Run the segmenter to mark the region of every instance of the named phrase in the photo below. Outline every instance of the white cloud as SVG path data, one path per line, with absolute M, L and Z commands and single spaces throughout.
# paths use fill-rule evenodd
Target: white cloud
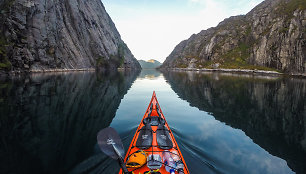
M 180 41 L 187 39 L 193 34 L 205 29 L 215 26 L 225 18 L 235 15 L 243 14 L 247 12 L 262 0 L 241 0 L 241 6 L 237 2 L 237 7 L 224 0 L 186 0 L 187 5 L 179 10 L 174 9 L 169 7 L 169 10 L 153 9 L 147 8 L 149 9 L 129 6 L 114 5 L 108 10 L 107 5 L 106 7 L 117 27 L 123 39 L 127 44 L 137 59 L 156 59 L 163 62 L 166 58 Z
M 188 1 L 195 2 L 200 2 L 202 0 L 190 0 Z

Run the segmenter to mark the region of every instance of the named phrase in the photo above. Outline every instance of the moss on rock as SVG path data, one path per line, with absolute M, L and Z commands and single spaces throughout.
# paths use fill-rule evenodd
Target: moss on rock
M 8 71 L 11 70 L 12 64 L 11 66 L 11 62 L 8 59 L 7 52 L 7 48 L 5 48 L 9 45 L 8 44 L 3 35 L 0 35 L 0 70 Z M 2 33 L 1 30 L 0 33 Z

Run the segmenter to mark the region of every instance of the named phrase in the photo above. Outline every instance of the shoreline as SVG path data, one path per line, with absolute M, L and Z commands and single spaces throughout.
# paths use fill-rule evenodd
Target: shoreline
M 29 74 L 49 73 L 61 73 L 78 72 L 92 72 L 96 71 L 95 68 L 81 68 L 77 69 L 46 69 L 36 70 L 20 71 L 21 70 L 13 71 L 4 72 L 6 71 L 0 71 L 0 79 L 12 78 L 10 77 L 15 76 L 17 76 Z
M 65 68 L 63 69 L 48 69 L 30 70 L 24 71 L 20 70 L 12 71 L 4 72 L 6 71 L 0 71 L 0 77 L 3 78 L 11 76 L 21 75 L 26 74 L 31 74 L 48 73 L 61 73 L 78 72 L 95 72 L 98 70 L 95 68 L 85 68 L 69 69 Z M 130 70 L 132 69 L 130 68 L 117 68 L 117 71 Z
M 159 70 L 183 71 L 203 72 L 217 72 L 234 73 L 238 73 L 257 74 L 267 75 L 280 76 L 290 76 L 306 78 L 306 74 L 294 74 L 282 73 L 275 71 L 271 71 L 246 69 L 221 69 L 223 68 L 216 69 L 212 69 L 204 68 L 200 69 L 196 68 L 163 68 Z M 86 72 L 84 71 L 93 72 L 97 70 L 94 68 L 80 68 L 78 69 L 52 69 L 34 70 L 30 70 L 26 72 L 29 73 L 33 74 L 38 73 L 47 73 L 54 72 L 52 73 L 61 72 Z M 8 74 L 6 75 L 16 75 L 25 73 L 25 71 L 11 71 L 6 73 Z M 119 71 L 125 70 L 127 68 L 118 68 Z
M 203 68 L 201 69 L 193 68 L 165 68 L 165 70 L 183 71 L 187 71 L 202 72 L 218 72 L 235 73 L 240 73 L 257 74 L 261 74 L 277 76 L 287 76 L 285 75 L 292 76 L 306 78 L 306 74 L 292 74 L 282 73 L 275 71 L 256 70 L 246 69 L 211 69 Z
M 50 69 L 34 70 L 29 70 L 28 73 L 41 73 L 56 72 L 66 72 L 81 71 L 96 71 L 95 68 L 80 68 L 78 69 Z M 23 71 L 10 71 L 9 74 L 19 74 L 24 73 Z

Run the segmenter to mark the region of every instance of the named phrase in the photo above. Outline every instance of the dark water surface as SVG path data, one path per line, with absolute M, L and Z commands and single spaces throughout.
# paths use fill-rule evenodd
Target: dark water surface
M 306 173 L 306 79 L 214 73 L 172 72 L 161 73 L 154 70 L 146 70 L 139 73 L 125 72 L 103 75 L 92 72 L 43 74 L 35 74 L 25 78 L 20 77 L 0 82 L 0 173 L 95 173 L 110 174 L 118 172 L 119 168 L 116 162 L 102 154 L 96 144 L 96 135 L 99 130 L 110 125 L 118 131 L 127 149 L 151 98 L 153 90 L 155 90 L 162 110 L 172 130 L 192 174 L 227 173 L 237 174 L 252 173 L 284 174 L 291 173 Z

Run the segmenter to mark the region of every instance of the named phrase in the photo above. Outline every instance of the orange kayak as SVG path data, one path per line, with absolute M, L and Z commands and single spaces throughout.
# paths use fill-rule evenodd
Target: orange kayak
M 186 164 L 181 152 L 169 126 L 164 116 L 157 100 L 155 92 L 153 92 L 152 98 L 146 111 L 138 127 L 131 143 L 125 157 L 124 162 L 127 166 L 128 171 L 137 174 L 171 174 L 190 174 Z M 128 161 L 134 157 L 137 152 L 141 152 L 146 154 L 147 161 L 141 165 L 130 167 Z M 123 174 L 122 168 L 120 169 L 119 174 Z

